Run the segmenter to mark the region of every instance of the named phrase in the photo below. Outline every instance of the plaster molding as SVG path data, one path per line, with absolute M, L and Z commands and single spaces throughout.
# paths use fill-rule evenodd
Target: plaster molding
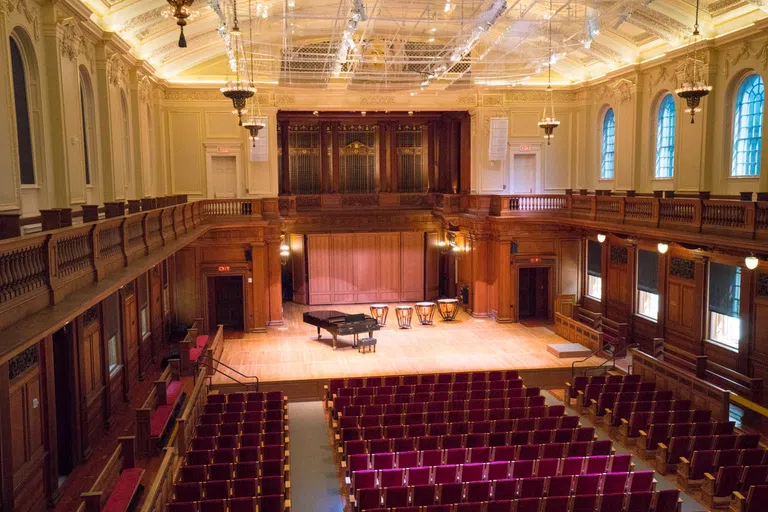
M 500 94 L 483 94 L 481 100 L 482 106 L 488 107 L 492 107 L 501 106 L 504 104 L 504 95 Z
M 538 102 L 540 103 L 548 101 L 548 95 L 546 90 L 517 90 L 507 91 L 504 96 L 505 104 L 527 103 Z M 580 100 L 578 91 L 573 91 L 553 90 L 553 101 L 557 103 L 570 103 Z
M 507 111 L 501 110 L 493 110 L 484 113 L 483 132 L 487 138 L 490 134 L 490 122 L 492 118 L 497 118 L 501 117 L 508 118 L 509 115 Z
M 27 0 L 5 0 L 4 2 L 0 0 L 7 14 L 11 14 L 15 11 L 21 13 L 29 24 L 31 28 L 32 35 L 36 42 L 40 40 L 40 9 L 34 1 L 30 0 L 29 5 Z
M 757 48 L 753 50 L 753 44 L 754 40 L 746 39 L 742 40 L 735 44 L 726 48 L 723 69 L 723 76 L 729 77 L 735 65 L 744 59 L 755 58 L 760 60 L 763 70 L 768 69 L 768 37 L 761 42 L 756 44 Z
M 477 106 L 478 101 L 477 100 L 477 94 L 473 94 L 469 95 L 459 96 L 457 103 L 463 106 L 470 106 L 472 107 Z
M 120 86 L 124 86 L 129 83 L 127 75 L 128 69 L 119 52 L 115 52 L 107 58 L 107 75 L 108 81 L 111 85 Z
M 396 101 L 395 96 L 374 95 L 374 96 L 369 95 L 365 95 L 360 97 L 360 103 L 363 105 L 394 105 Z
M 58 31 L 59 39 L 59 47 L 61 55 L 67 58 L 71 61 L 75 60 L 79 55 L 85 53 L 84 48 L 85 43 L 79 22 L 72 17 L 60 18 L 57 22 L 60 28 Z

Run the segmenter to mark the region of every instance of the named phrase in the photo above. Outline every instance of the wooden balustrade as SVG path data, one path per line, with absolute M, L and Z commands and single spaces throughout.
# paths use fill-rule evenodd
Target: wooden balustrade
M 209 390 L 209 380 L 206 376 L 206 368 L 201 367 L 195 377 L 195 385 L 185 403 L 183 412 L 177 419 L 176 450 L 180 453 L 186 454 L 190 447 L 191 441 L 195 436 L 195 429 L 200 416 L 203 412 Z
M 592 328 L 574 319 L 557 312 L 555 315 L 555 333 L 565 339 L 571 342 L 580 344 L 588 348 L 594 352 L 603 346 L 603 334 L 597 329 Z
M 183 457 L 179 456 L 179 452 L 175 447 L 164 448 L 162 460 L 156 474 L 145 495 L 139 512 L 166 512 L 168 504 L 172 501 L 173 490 L 177 475 L 183 461 Z

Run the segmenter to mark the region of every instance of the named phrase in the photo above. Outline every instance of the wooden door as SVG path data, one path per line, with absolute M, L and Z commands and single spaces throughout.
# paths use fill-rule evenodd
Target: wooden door
M 152 334 L 152 355 L 154 360 L 160 349 L 164 334 L 163 323 L 162 285 L 162 277 L 159 264 L 151 269 L 149 273 L 150 279 L 150 326 Z
M 127 376 L 126 388 L 129 390 L 139 377 L 139 334 L 137 315 L 138 315 L 135 295 L 133 294 L 124 298 L 123 305 L 123 312 L 124 326 L 123 330 L 124 336 L 122 337 L 124 358 L 127 365 L 127 371 L 125 372 Z
M 513 193 L 518 194 L 533 194 L 536 190 L 536 154 L 515 154 L 513 158 L 513 178 L 514 182 Z
M 54 381 L 55 385 L 57 454 L 59 476 L 68 476 L 80 461 L 77 431 L 77 405 L 74 372 L 74 359 L 75 355 L 72 323 L 53 334 Z
M 549 268 L 535 268 L 535 302 L 534 307 L 535 317 L 541 319 L 546 319 L 550 318 L 549 311 L 550 298 L 549 293 Z
M 101 338 L 101 330 L 98 312 L 98 305 L 86 311 L 82 318 L 82 336 L 80 346 L 81 361 L 80 359 L 81 379 L 83 388 L 84 412 L 83 422 L 86 428 L 85 441 L 89 447 L 93 447 L 104 431 L 105 417 L 104 403 L 105 398 L 104 371 L 104 362 Z
M 244 327 L 243 284 L 243 280 L 242 276 L 217 276 L 212 278 L 214 289 L 214 322 L 209 324 L 213 327 L 220 324 L 224 325 L 226 329 L 242 331 Z

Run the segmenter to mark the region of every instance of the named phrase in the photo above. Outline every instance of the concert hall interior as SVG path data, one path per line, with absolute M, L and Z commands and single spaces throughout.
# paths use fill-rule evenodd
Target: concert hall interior
M 768 170 L 764 81 L 768 79 L 768 1 L 752 0 L 0 0 L 0 162 L 0 435 L 0 512 L 630 512 L 765 511 L 768 494 Z

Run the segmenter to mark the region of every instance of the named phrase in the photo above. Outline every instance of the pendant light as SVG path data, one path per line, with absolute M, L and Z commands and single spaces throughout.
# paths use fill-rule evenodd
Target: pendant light
M 233 0 L 233 26 L 230 32 L 230 36 L 235 42 L 234 46 L 235 48 L 237 62 L 236 69 L 236 80 L 228 82 L 226 86 L 220 89 L 224 96 L 232 100 L 234 109 L 234 113 L 238 116 L 240 126 L 242 126 L 242 117 L 246 110 L 246 106 L 247 100 L 255 94 L 255 87 L 240 79 L 240 71 L 241 65 L 240 58 L 237 54 L 238 51 L 242 52 L 242 43 L 241 34 L 238 23 L 236 0 Z
M 538 126 L 544 130 L 544 137 L 547 141 L 547 145 L 550 145 L 550 141 L 554 137 L 553 132 L 560 124 L 555 115 L 553 97 L 553 93 L 551 83 L 551 67 L 553 58 L 552 43 L 552 30 L 551 20 L 553 15 L 552 6 L 552 1 L 550 0 L 548 26 L 549 47 L 548 70 L 548 82 L 547 91 L 548 97 L 544 109 L 541 121 L 538 122 Z
M 260 121 L 260 106 L 257 98 L 255 95 L 250 98 L 251 106 L 249 110 L 250 114 L 247 120 L 240 124 L 249 132 L 249 137 L 252 143 L 252 147 L 256 146 L 255 142 L 259 139 L 259 133 L 265 126 Z M 249 39 L 250 61 L 250 84 L 255 94 L 254 79 L 254 59 L 253 18 L 253 0 L 249 0 Z M 257 113 L 254 116 L 254 106 Z
M 698 46 L 700 38 L 699 25 L 698 21 L 699 15 L 699 0 L 696 0 L 696 9 L 695 22 L 692 34 L 693 42 L 691 46 L 690 55 L 687 60 L 692 61 L 690 68 L 690 73 L 688 73 L 689 66 L 686 66 L 686 75 L 682 86 L 674 91 L 679 97 L 686 100 L 687 107 L 684 112 L 691 114 L 691 124 L 694 124 L 694 118 L 696 113 L 701 112 L 700 102 L 702 98 L 708 95 L 712 88 L 706 81 L 702 79 L 699 68 L 698 53 Z
M 179 48 L 186 48 L 187 44 L 184 32 L 184 28 L 187 24 L 189 18 L 193 15 L 190 8 L 194 0 L 166 0 L 172 10 L 172 16 L 177 19 L 177 24 L 180 28 L 180 33 L 178 43 Z

